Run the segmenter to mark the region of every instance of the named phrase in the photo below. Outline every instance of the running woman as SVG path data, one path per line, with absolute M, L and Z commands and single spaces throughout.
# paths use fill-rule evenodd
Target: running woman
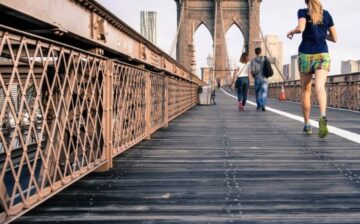
M 337 42 L 337 34 L 332 17 L 328 11 L 324 10 L 320 0 L 305 0 L 307 7 L 298 11 L 298 26 L 294 29 L 288 32 L 287 37 L 291 40 L 295 34 L 302 34 L 302 41 L 299 48 L 299 57 L 298 62 L 301 79 L 302 93 L 301 97 L 302 107 L 305 125 L 303 130 L 304 134 L 310 135 L 312 133 L 309 120 L 310 116 L 311 104 L 310 100 L 312 80 L 312 75 L 315 74 L 315 87 L 318 99 L 320 112 L 319 125 L 319 131 L 318 136 L 321 138 L 325 138 L 328 133 L 326 113 L 327 103 L 327 98 L 325 85 L 330 68 L 330 57 L 326 40 L 333 42 Z

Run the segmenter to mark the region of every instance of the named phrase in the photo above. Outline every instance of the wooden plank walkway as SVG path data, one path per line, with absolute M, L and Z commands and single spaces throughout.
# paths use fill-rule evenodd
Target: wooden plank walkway
M 235 100 L 218 91 L 217 106 L 197 106 L 171 123 L 169 127 L 154 134 L 151 140 L 145 141 L 117 158 L 114 169 L 106 173 L 97 173 L 91 174 L 19 219 L 16 223 L 147 223 L 193 223 L 257 223 L 316 224 L 360 223 L 360 145 L 331 134 L 323 141 L 316 136 L 308 137 L 301 135 L 302 124 L 269 112 L 256 112 L 254 107 L 249 106 L 245 112 L 236 111 Z M 270 106 L 299 113 L 299 105 L 290 103 L 280 103 L 270 100 Z M 345 127 L 349 125 L 357 131 L 360 127 L 348 122 L 349 116 L 336 117 L 336 124 Z M 348 112 L 359 122 L 360 114 Z

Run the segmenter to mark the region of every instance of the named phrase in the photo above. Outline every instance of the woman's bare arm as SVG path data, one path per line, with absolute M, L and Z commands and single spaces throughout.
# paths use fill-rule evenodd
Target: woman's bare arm
M 331 41 L 332 42 L 336 43 L 338 39 L 337 34 L 335 27 L 336 26 L 333 26 L 329 28 L 329 34 L 327 36 L 327 40 Z
M 298 34 L 303 32 L 305 30 L 306 24 L 306 20 L 305 18 L 302 18 L 298 19 L 298 26 L 294 29 L 288 32 L 287 35 L 288 38 L 291 39 L 293 38 L 294 34 Z

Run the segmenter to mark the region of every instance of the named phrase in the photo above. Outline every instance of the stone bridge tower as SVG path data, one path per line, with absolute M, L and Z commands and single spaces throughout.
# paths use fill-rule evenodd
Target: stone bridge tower
M 203 24 L 208 28 L 213 39 L 214 46 L 213 47 L 214 53 L 215 79 L 223 79 L 230 72 L 226 71 L 228 68 L 228 60 L 227 62 L 225 35 L 229 28 L 234 24 L 238 26 L 244 36 L 245 44 L 245 48 L 249 53 L 252 58 L 254 55 L 254 49 L 260 38 L 260 32 L 257 24 L 255 12 L 259 18 L 260 4 L 262 0 L 175 0 L 177 4 L 178 25 L 180 27 L 177 44 L 177 60 L 190 70 L 193 66 L 192 62 L 193 56 L 193 40 L 194 34 L 198 27 Z

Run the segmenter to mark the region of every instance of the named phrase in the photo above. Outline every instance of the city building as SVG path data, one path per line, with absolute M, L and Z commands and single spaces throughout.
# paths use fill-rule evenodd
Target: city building
M 300 74 L 298 64 L 298 55 L 293 55 L 292 57 L 291 55 L 290 74 L 290 79 L 288 80 L 300 80 Z
M 360 72 L 360 60 L 358 61 L 353 60 L 350 60 L 346 61 L 342 61 L 341 64 L 341 72 L 342 74 L 346 74 Z
M 283 66 L 283 75 L 285 76 L 286 80 L 290 80 L 290 64 L 286 64 L 284 65 Z
M 275 64 L 272 64 L 274 74 L 270 79 L 269 77 L 269 82 L 280 82 L 284 81 L 283 77 L 281 75 L 283 67 L 282 68 L 283 62 L 283 45 L 278 36 L 276 35 L 266 35 L 265 40 L 269 52 L 268 53 L 265 46 L 263 42 L 261 42 L 261 47 L 263 51 L 263 52 L 267 52 L 266 55 L 268 57 L 273 59 Z
M 151 11 L 141 11 L 140 24 L 141 28 L 140 30 L 141 35 L 142 35 L 151 42 L 156 45 L 157 43 L 157 12 Z

